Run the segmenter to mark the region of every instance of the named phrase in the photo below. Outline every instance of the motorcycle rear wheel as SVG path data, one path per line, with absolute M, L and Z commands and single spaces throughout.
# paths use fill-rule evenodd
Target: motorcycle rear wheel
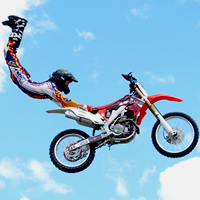
M 198 127 L 194 120 L 188 115 L 187 115 L 183 113 L 176 112 L 172 112 L 174 113 L 169 113 L 163 116 L 164 118 L 171 127 L 171 128 L 177 132 L 177 134 L 173 136 L 169 136 L 165 130 L 163 128 L 159 121 L 156 122 L 153 128 L 152 133 L 152 141 L 156 149 L 163 155 L 169 157 L 177 158 L 178 157 L 182 157 L 190 153 L 195 147 L 198 141 L 199 135 Z
M 73 151 L 69 151 L 68 148 L 69 150 L 70 145 L 74 144 L 89 137 L 85 132 L 79 130 L 73 129 L 69 129 L 71 130 L 67 130 L 60 133 L 55 137 L 51 143 L 49 152 L 51 160 L 56 167 L 62 171 L 70 173 L 74 173 L 79 172 L 87 168 L 92 162 L 95 156 L 95 147 L 89 144 L 82 147 Z

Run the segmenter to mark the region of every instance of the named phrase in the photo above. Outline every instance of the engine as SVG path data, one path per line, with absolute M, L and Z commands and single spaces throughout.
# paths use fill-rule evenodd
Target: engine
M 130 118 L 130 113 L 126 112 L 123 116 L 121 116 L 115 120 L 115 122 L 110 126 L 111 132 L 112 130 L 115 134 L 115 136 L 121 137 L 125 137 L 130 135 L 134 132 L 136 131 L 135 123 L 134 122 L 132 118 L 131 120 L 132 116 Z
M 117 134 L 117 135 L 121 135 L 121 134 L 125 135 L 129 133 L 129 131 L 128 127 L 125 126 L 119 123 L 120 124 L 115 124 L 112 129 L 114 130 L 111 130 Z

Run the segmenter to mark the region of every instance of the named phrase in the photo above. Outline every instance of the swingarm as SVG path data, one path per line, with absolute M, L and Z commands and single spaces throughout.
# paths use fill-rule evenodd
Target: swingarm
M 70 146 L 69 149 L 71 151 L 75 150 L 79 148 L 83 148 L 82 147 L 89 144 L 98 142 L 108 137 L 108 134 L 102 133 L 102 134 L 95 136 L 90 137 L 77 143 Z

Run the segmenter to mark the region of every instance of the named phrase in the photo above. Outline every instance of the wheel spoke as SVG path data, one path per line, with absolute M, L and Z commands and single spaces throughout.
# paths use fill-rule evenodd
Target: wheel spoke
M 158 151 L 164 155 L 171 157 L 179 157 L 185 155 L 191 151 L 196 145 L 198 141 L 199 131 L 198 133 L 198 128 L 196 124 L 192 118 L 185 114 L 181 113 L 170 113 L 164 116 L 164 117 L 167 122 L 170 126 L 176 133 L 175 135 L 168 135 L 168 133 L 167 133 L 159 122 L 156 123 L 153 129 L 152 134 L 152 138 L 154 145 Z
M 57 156 L 57 160 L 58 158 L 62 164 L 69 167 L 72 166 L 77 166 L 81 164 L 89 156 L 90 151 L 85 152 L 86 154 L 86 156 L 84 157 L 82 157 L 82 152 L 78 153 L 77 156 L 74 157 L 73 155 L 71 156 L 69 156 L 69 152 L 67 147 L 67 144 L 73 144 L 73 142 L 78 140 L 82 140 L 85 139 L 80 136 L 72 133 L 73 134 L 70 134 L 61 138 L 56 144 L 55 149 L 55 154 L 60 156 Z M 77 151 L 79 151 L 78 149 Z
M 64 131 L 57 135 L 53 140 L 50 147 L 50 155 L 51 159 L 55 166 L 59 168 L 61 170 L 66 172 L 73 173 L 81 171 L 89 166 L 93 160 L 95 155 L 95 147 L 91 146 L 88 144 L 79 148 L 71 150 L 69 150 L 71 145 L 73 145 L 79 142 L 80 141 L 85 139 L 89 137 L 87 134 L 81 131 L 75 129 L 71 129 L 71 130 Z

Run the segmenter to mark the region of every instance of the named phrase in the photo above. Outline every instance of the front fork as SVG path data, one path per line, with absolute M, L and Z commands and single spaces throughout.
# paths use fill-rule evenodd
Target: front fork
M 176 133 L 169 125 L 159 112 L 158 112 L 150 102 L 147 97 L 142 94 L 138 88 L 135 88 L 136 92 L 144 99 L 150 110 L 153 114 L 160 122 L 160 123 L 163 127 L 166 132 L 170 135 L 175 135 Z

